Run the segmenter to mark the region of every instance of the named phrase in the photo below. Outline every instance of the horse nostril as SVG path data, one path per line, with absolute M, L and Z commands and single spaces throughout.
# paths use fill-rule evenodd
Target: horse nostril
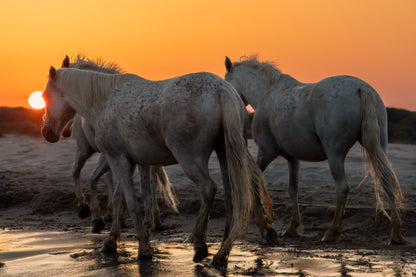
M 52 132 L 51 132 L 49 128 L 43 127 L 42 126 L 41 134 L 42 132 L 42 136 L 46 139 L 45 140 L 51 143 L 54 143 L 59 141 L 60 137 L 59 135 L 56 135 Z

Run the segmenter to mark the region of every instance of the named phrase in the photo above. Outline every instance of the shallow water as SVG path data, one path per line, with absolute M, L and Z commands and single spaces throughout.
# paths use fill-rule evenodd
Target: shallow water
M 209 245 L 210 255 L 203 263 L 192 263 L 193 249 L 191 244 L 187 243 L 151 241 L 155 250 L 154 257 L 151 261 L 137 261 L 137 243 L 132 239 L 123 239 L 119 244 L 118 256 L 110 258 L 102 255 L 99 250 L 106 234 L 97 234 L 66 232 L 30 232 L 5 230 L 0 232 L 0 276 L 219 276 L 223 274 L 230 276 L 382 276 L 416 276 L 416 258 L 409 255 L 398 256 L 393 253 L 364 250 L 301 250 L 278 247 L 267 247 L 241 242 L 236 244 L 230 256 L 227 272 L 220 272 L 208 265 L 220 244 L 215 243 Z

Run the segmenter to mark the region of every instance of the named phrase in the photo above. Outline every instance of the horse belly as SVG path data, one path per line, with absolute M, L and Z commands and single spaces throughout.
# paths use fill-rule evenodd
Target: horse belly
M 300 147 L 299 146 L 295 147 L 286 147 L 288 153 L 290 157 L 296 158 L 297 160 L 310 161 L 322 161 L 327 159 L 327 157 L 322 145 L 318 144 L 313 144 L 305 145 L 305 144 Z
M 155 143 L 148 143 L 150 142 L 143 143 L 137 142 L 134 144 L 129 146 L 129 150 L 128 148 L 129 155 L 136 163 L 141 164 L 161 166 L 176 164 L 177 162 L 175 158 L 171 152 L 165 147 L 161 147 L 161 146 Z
M 296 134 L 291 135 L 288 133 L 283 132 L 276 137 L 276 141 L 282 153 L 282 155 L 300 160 L 309 161 L 322 161 L 327 159 L 326 153 L 318 137 L 312 134 L 310 135 L 302 134 L 299 132 L 294 133 Z

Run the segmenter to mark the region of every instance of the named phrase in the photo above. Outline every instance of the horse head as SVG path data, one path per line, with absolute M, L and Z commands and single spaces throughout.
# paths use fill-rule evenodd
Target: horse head
M 42 95 L 45 101 L 45 110 L 44 123 L 42 127 L 42 134 L 45 139 L 49 142 L 53 143 L 59 141 L 61 131 L 71 119 L 75 116 L 76 112 L 66 101 L 64 97 L 64 92 L 58 85 L 58 74 L 55 68 L 51 67 L 49 71 L 49 79 L 45 90 Z M 64 60 L 63 67 L 67 66 L 66 60 Z
M 280 70 L 271 63 L 267 62 L 259 62 L 256 56 L 249 57 L 242 57 L 239 62 L 233 62 L 226 56 L 225 65 L 226 69 L 225 80 L 231 83 L 245 103 L 251 105 L 254 109 L 259 102 L 269 90 L 269 89 L 279 81 L 281 74 Z

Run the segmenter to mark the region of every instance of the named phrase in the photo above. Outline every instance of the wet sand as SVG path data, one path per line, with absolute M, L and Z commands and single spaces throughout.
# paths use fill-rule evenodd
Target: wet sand
M 152 234 L 151 243 L 155 250 L 153 261 L 137 262 L 137 242 L 133 236 L 133 228 L 129 219 L 119 242 L 118 257 L 106 258 L 99 251 L 109 228 L 109 223 L 102 234 L 91 234 L 89 219 L 82 220 L 77 217 L 71 172 L 75 153 L 75 142 L 71 139 L 50 145 L 41 139 L 9 135 L 0 139 L 0 276 L 217 276 L 222 274 L 208 265 L 221 241 L 224 224 L 223 192 L 220 185 L 208 228 L 208 243 L 210 255 L 203 263 L 192 263 L 193 245 L 185 242 L 192 230 L 199 205 L 198 190 L 184 174 L 179 166 L 171 166 L 166 169 L 180 202 L 180 214 L 176 215 L 159 199 L 162 215 L 163 230 Z M 299 198 L 302 220 L 301 237 L 295 238 L 280 237 L 278 246 L 272 247 L 261 245 L 256 227 L 253 223 L 249 227 L 246 238 L 237 242 L 230 255 L 226 276 L 415 276 L 416 271 L 416 146 L 393 144 L 389 146 L 389 158 L 400 180 L 405 199 L 402 209 L 403 232 L 409 244 L 398 246 L 387 246 L 390 230 L 389 220 L 380 215 L 376 216 L 373 180 L 369 177 L 360 187 L 356 186 L 364 176 L 361 148 L 356 144 L 346 159 L 347 178 L 351 186 L 341 236 L 337 244 L 324 244 L 319 241 L 330 224 L 335 204 L 335 188 L 326 162 L 314 163 L 301 163 L 300 175 Z M 291 203 L 287 192 L 288 175 L 286 162 L 279 157 L 266 171 L 265 176 L 276 214 L 273 226 L 280 234 L 290 222 Z M 214 155 L 210 162 L 210 174 L 219 185 L 221 178 L 219 168 Z M 99 157 L 95 155 L 86 165 L 82 174 L 82 180 L 86 181 Z M 103 182 L 99 183 L 99 196 L 104 208 L 105 193 Z M 256 148 L 253 141 L 249 141 L 250 150 L 255 156 Z M 85 182 L 84 190 L 88 195 L 89 189 Z
M 193 246 L 189 243 L 179 243 L 175 239 L 153 240 L 154 256 L 152 260 L 137 261 L 137 243 L 125 237 L 119 246 L 118 257 L 105 257 L 99 251 L 104 234 L 89 234 L 87 229 L 84 233 L 75 232 L 29 232 L 8 230 L 0 232 L 1 238 L 0 244 L 2 251 L 0 255 L 0 259 L 4 264 L 0 271 L 0 276 L 219 276 L 224 273 L 212 268 L 209 264 L 212 256 L 219 247 L 219 243 L 210 244 L 210 256 L 202 263 L 195 264 L 191 262 L 193 255 Z M 410 251 L 394 258 L 394 251 L 377 251 L 365 249 L 353 250 L 342 250 L 330 248 L 309 250 L 287 247 L 263 247 L 255 244 L 239 242 L 233 249 L 226 274 L 228 276 L 379 276 L 412 276 L 416 271 L 416 257 Z

